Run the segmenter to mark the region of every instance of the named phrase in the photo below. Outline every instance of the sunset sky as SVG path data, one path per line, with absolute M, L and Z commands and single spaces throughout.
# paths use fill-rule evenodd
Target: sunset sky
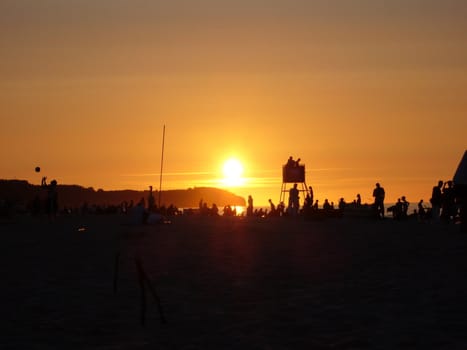
M 307 168 L 307 184 L 313 186 L 316 199 L 337 201 L 342 196 L 349 202 L 360 192 L 364 202 L 370 202 L 375 183 L 379 181 L 386 190 L 388 202 L 405 195 L 410 202 L 427 201 L 438 179 L 447 180 L 452 177 L 467 145 L 467 0 L 316 0 L 170 0 L 1 0 L 0 5 L 0 178 L 26 180 L 38 184 L 42 175 L 57 179 L 60 184 L 74 184 L 103 189 L 146 189 L 150 184 L 158 189 L 161 156 L 162 130 L 166 124 L 163 189 L 178 189 L 207 186 L 223 187 L 245 197 L 251 194 L 258 205 L 266 205 L 268 197 L 278 202 L 281 185 L 281 167 L 289 156 L 299 157 Z M 221 182 L 223 162 L 234 156 L 244 165 L 244 182 L 237 188 Z M 33 172 L 36 166 L 43 168 L 40 174 Z

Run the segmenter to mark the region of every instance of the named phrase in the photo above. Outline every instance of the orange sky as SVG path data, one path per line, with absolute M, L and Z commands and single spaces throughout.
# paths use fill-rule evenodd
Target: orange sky
M 158 188 L 163 124 L 167 126 L 164 189 L 219 185 L 223 161 L 233 155 L 244 162 L 246 185 L 231 191 L 246 196 L 252 193 L 256 204 L 266 204 L 268 199 L 279 200 L 281 181 L 281 166 L 289 156 L 300 157 L 307 167 L 307 184 L 314 186 L 316 198 L 336 201 L 342 196 L 351 201 L 360 192 L 364 201 L 369 201 L 376 180 L 385 187 L 389 202 L 405 194 L 411 203 L 423 198 L 427 201 L 437 180 L 451 178 L 467 146 L 467 5 L 466 1 L 394 0 L 317 1 L 205 0 L 200 1 L 86 0 L 73 2 L 54 0 L 5 0 L 0 3 L 0 178 L 16 178 L 38 183 L 42 174 L 66 184 L 74 183 L 106 189 L 146 189 L 150 184 Z M 38 164 L 44 171 L 38 175 L 33 170 Z

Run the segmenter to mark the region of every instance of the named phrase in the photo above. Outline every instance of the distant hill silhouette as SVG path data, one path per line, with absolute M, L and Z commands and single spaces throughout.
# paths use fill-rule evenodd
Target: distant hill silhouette
M 80 207 L 85 201 L 89 204 L 104 205 L 117 205 L 125 201 L 137 203 L 143 196 L 146 202 L 150 191 L 121 190 L 105 191 L 100 189 L 96 191 L 93 187 L 87 188 L 77 185 L 58 185 L 59 203 L 59 207 Z M 245 206 L 245 199 L 230 192 L 222 189 L 203 187 L 196 187 L 183 190 L 169 190 L 161 192 L 161 205 L 168 205 L 173 204 L 180 208 L 189 208 L 198 207 L 200 199 L 209 204 L 215 203 L 219 206 L 232 205 L 238 205 Z M 32 201 L 35 197 L 44 195 L 44 190 L 38 185 L 33 185 L 24 180 L 0 180 L 0 200 L 6 200 L 11 203 L 26 204 Z M 154 191 L 154 195 L 157 205 L 159 197 L 158 191 Z

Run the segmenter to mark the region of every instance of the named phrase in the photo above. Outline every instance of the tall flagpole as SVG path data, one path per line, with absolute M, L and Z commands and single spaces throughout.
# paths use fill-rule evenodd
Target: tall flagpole
M 165 123 L 163 127 L 162 147 L 161 163 L 160 174 L 160 182 L 159 189 L 158 204 L 159 209 L 161 206 L 161 200 L 162 182 L 163 165 L 164 155 L 165 136 Z

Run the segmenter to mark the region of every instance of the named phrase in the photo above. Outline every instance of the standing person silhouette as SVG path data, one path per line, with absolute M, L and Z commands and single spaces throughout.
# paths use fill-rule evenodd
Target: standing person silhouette
M 374 204 L 377 216 L 377 218 L 383 219 L 384 217 L 384 207 L 385 191 L 383 187 L 381 187 L 379 183 L 376 183 L 376 187 L 373 191 L 373 196 L 375 200 Z
M 297 215 L 299 210 L 299 192 L 297 186 L 298 186 L 296 182 L 293 187 L 289 191 L 289 209 L 292 215 Z
M 148 203 L 148 210 L 149 212 L 153 212 L 155 209 L 155 199 L 153 195 L 153 186 L 149 186 Z
M 270 209 L 269 215 L 271 216 L 275 216 L 276 214 L 276 208 L 274 204 L 271 199 L 269 199 Z
M 57 215 L 58 207 L 58 201 L 57 182 L 56 180 L 52 180 L 48 186 L 46 181 L 47 177 L 43 177 L 41 183 L 41 187 L 45 188 L 47 190 L 46 205 L 46 212 L 48 215 L 50 221 L 54 221 Z
M 426 215 L 426 211 L 423 205 L 423 199 L 421 199 L 418 204 L 418 214 L 419 220 L 423 221 L 425 219 Z
M 314 201 L 314 194 L 312 186 L 309 186 L 309 192 L 310 206 L 312 206 Z
M 442 203 L 442 193 L 443 181 L 439 179 L 437 186 L 434 186 L 432 190 L 432 195 L 430 201 L 432 205 L 432 220 L 436 222 L 440 220 L 440 211 Z
M 248 216 L 253 216 L 253 199 L 251 195 L 249 195 L 248 198 L 247 215 Z
M 402 207 L 402 218 L 406 219 L 408 216 L 408 211 L 410 203 L 407 200 L 405 196 L 403 196 L 401 197 Z

